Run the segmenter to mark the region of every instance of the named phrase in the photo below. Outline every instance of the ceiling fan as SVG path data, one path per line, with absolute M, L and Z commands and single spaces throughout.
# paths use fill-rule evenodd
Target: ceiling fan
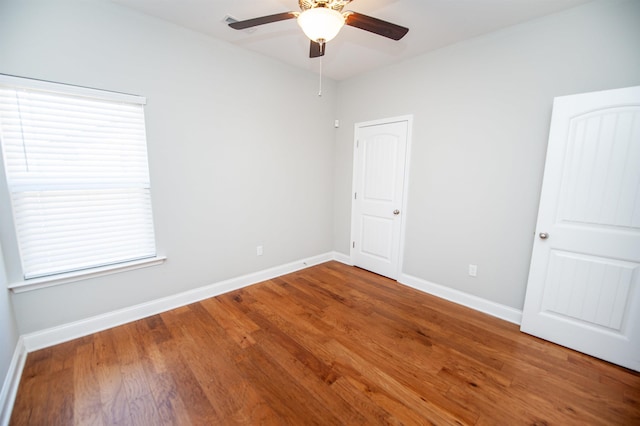
M 353 0 L 298 0 L 301 12 L 286 12 L 230 23 L 230 27 L 237 30 L 241 30 L 265 24 L 296 18 L 303 31 L 311 41 L 309 58 L 319 57 L 325 55 L 325 43 L 334 38 L 345 24 L 354 27 L 361 29 L 395 40 L 400 40 L 409 30 L 408 28 L 352 11 L 343 11 L 344 7 Z

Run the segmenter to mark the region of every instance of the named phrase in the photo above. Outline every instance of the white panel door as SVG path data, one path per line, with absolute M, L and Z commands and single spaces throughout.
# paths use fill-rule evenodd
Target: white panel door
M 521 327 L 523 331 L 640 372 L 640 87 L 629 88 L 555 98 L 536 234 Z
M 399 258 L 403 209 L 403 196 L 405 176 L 405 167 L 408 136 L 408 120 L 379 124 L 368 125 L 364 124 L 356 126 L 356 142 L 354 164 L 354 189 L 352 231 L 353 238 L 351 256 L 355 265 L 396 280 L 399 268 Z

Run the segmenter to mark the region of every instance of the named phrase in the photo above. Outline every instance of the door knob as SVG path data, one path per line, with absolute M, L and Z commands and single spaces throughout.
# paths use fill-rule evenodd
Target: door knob
M 394 216 L 395 215 L 399 215 L 400 211 L 397 209 L 393 211 Z
M 540 239 L 544 239 L 543 240 L 548 238 L 549 236 L 549 234 L 547 233 L 540 233 L 539 236 Z

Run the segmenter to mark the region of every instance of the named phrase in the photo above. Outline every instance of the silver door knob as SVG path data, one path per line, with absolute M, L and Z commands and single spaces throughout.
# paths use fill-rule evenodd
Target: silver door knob
M 549 234 L 547 233 L 540 233 L 539 236 L 540 239 L 544 239 L 543 240 L 548 238 L 549 236 Z
M 400 211 L 397 209 L 393 211 L 394 216 L 395 215 L 399 215 Z

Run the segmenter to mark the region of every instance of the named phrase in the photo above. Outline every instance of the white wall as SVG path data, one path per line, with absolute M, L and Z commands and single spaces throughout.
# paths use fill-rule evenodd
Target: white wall
M 21 333 L 26 333 L 108 312 L 332 250 L 333 182 L 335 83 L 326 79 L 323 98 L 317 97 L 317 76 L 182 28 L 103 1 L 0 0 L 0 73 L 16 75 L 137 94 L 147 97 L 146 116 L 153 206 L 159 254 L 169 257 L 165 265 L 13 295 L 14 308 Z M 9 277 L 13 281 L 21 277 L 6 201 L 0 205 L 0 229 Z M 264 256 L 256 257 L 256 244 L 264 245 Z
M 335 249 L 349 254 L 353 123 L 414 113 L 413 147 L 408 194 L 407 233 L 403 272 L 423 280 L 442 285 L 518 309 L 522 308 L 534 234 L 553 97 L 568 94 L 640 85 L 640 2 L 606 0 L 526 23 L 439 50 L 421 57 L 339 83 L 338 117 L 342 124 L 337 135 L 335 169 Z M 467 265 L 478 264 L 478 278 L 467 276 Z

